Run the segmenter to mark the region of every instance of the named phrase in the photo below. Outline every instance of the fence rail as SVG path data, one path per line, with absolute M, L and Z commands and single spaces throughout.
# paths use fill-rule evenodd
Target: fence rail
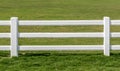
M 18 37 L 21 38 L 82 38 L 80 37 L 85 38 L 100 38 L 104 37 L 104 33 L 100 32 L 90 32 L 82 33 L 84 32 L 80 33 L 64 33 L 66 32 L 62 33 L 55 33 L 57 32 L 52 33 L 48 32 L 49 33 L 45 32 L 47 33 L 18 33 Z M 118 32 L 113 32 L 109 34 L 111 35 L 110 36 L 113 38 L 119 38 L 120 37 L 120 33 Z M 11 38 L 10 33 L 0 33 L 0 38 L 10 38 L 10 36 Z
M 84 25 L 104 25 L 103 22 L 103 20 L 51 20 L 53 21 L 48 20 L 42 21 L 44 20 L 20 20 L 19 23 L 20 26 L 39 26 L 37 25 L 42 26 L 71 26 Z M 0 20 L 0 26 L 10 26 L 10 21 L 8 20 Z M 111 20 L 111 25 L 120 25 L 120 20 Z
M 11 29 L 10 33 L 0 33 L 0 38 L 10 38 L 11 42 L 10 46 L 8 46 L 4 45 L 0 46 L 0 50 L 10 50 L 11 52 L 11 57 L 16 56 L 18 56 L 18 50 L 102 50 L 104 51 L 104 55 L 109 56 L 110 56 L 110 50 L 120 50 L 120 45 L 110 45 L 110 39 L 111 37 L 115 38 L 119 38 L 120 36 L 120 32 L 110 32 L 110 25 L 120 25 L 120 20 L 110 20 L 110 18 L 108 17 L 104 17 L 103 20 L 18 20 L 18 18 L 16 17 L 12 17 L 9 22 L 9 20 L 0 20 L 0 26 L 8 26 L 12 27 L 9 29 Z M 104 44 L 102 45 L 49 45 L 33 46 L 34 45 L 29 46 L 25 45 L 27 46 L 19 46 L 18 43 L 18 38 L 81 38 L 79 37 L 86 38 L 104 38 L 104 41 L 103 39 Z M 104 27 L 104 31 L 102 32 L 76 32 L 78 33 L 74 32 L 60 32 L 62 33 L 54 32 L 55 33 L 51 32 L 46 32 L 40 33 L 42 32 L 36 33 L 33 32 L 29 33 L 20 33 L 18 32 L 18 28 L 19 24 L 21 26 L 38 26 L 36 25 L 43 26 L 69 26 L 73 25 L 71 26 L 86 25 L 103 25 Z

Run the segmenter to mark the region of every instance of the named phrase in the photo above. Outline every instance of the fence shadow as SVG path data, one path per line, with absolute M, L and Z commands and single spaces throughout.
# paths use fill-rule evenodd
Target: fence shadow
M 92 52 L 90 51 L 86 53 L 86 50 L 85 52 L 81 51 L 83 52 L 78 51 L 80 52 L 73 52 L 75 51 L 69 52 L 49 52 L 45 51 L 47 52 L 21 52 L 20 51 L 19 56 L 28 56 L 26 57 L 35 56 L 80 56 L 78 55 L 82 56 L 86 56 L 97 55 L 103 55 L 103 53 L 101 52 Z
M 25 52 L 21 51 L 19 52 L 19 56 L 23 57 L 22 56 L 28 57 L 35 56 L 35 57 L 40 56 L 102 56 L 100 55 L 104 56 L 102 51 L 59 51 L 61 52 L 57 51 L 59 52 L 55 51 L 28 51 L 30 52 L 24 51 Z M 10 57 L 10 52 L 8 51 L 0 51 L 0 57 Z M 120 51 L 114 51 L 113 53 L 112 51 L 110 55 L 113 56 L 120 56 Z
M 8 51 L 0 51 L 0 57 L 10 57 L 10 52 Z

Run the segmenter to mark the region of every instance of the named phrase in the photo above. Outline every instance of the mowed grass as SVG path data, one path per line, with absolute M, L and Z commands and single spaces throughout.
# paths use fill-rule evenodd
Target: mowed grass
M 60 19 L 65 20 L 67 19 L 72 20 L 76 19 L 74 20 L 87 19 L 102 19 L 104 15 L 105 16 L 109 16 L 113 19 L 120 19 L 120 14 L 119 16 L 120 8 L 120 1 L 118 0 L 68 0 L 70 1 L 66 0 L 58 0 L 60 1 L 56 0 L 14 0 L 16 1 L 12 0 L 0 0 L 0 19 L 8 19 L 13 16 L 16 16 L 20 18 L 18 19 L 26 19 L 31 20 L 29 19 L 36 20 L 55 20 L 55 19 L 59 20 Z
M 0 19 L 3 20 L 9 20 L 11 16 L 15 16 L 19 17 L 20 20 L 81 20 L 98 19 L 102 20 L 103 16 L 108 16 L 112 18 L 110 19 L 120 19 L 120 14 L 119 16 L 120 8 L 120 1 L 118 0 L 14 0 L 0 0 Z M 119 65 L 120 67 L 120 51 L 111 51 L 111 56 L 107 57 L 103 55 L 103 51 L 20 51 L 19 53 L 19 57 L 10 58 L 9 51 L 0 51 L 0 71 L 118 71 L 120 70 Z M 19 41 L 19 45 L 98 45 L 102 45 L 103 43 L 103 39 L 101 38 L 68 38 L 66 39 L 52 38 L 46 39 L 48 38 L 35 38 L 29 39 L 25 38 L 20 38 Z M 19 26 L 19 32 L 103 32 L 103 26 L 66 26 L 68 27 L 63 26 L 57 27 L 59 26 L 24 26 Z M 9 45 L 10 43 L 10 39 L 0 39 L 0 45 Z M 111 44 L 115 45 L 116 44 L 120 44 L 120 39 L 118 38 L 111 38 Z M 10 32 L 10 27 L 0 26 L 0 32 Z M 112 32 L 118 32 L 120 31 L 119 26 L 112 26 L 111 29 Z
M 119 54 L 120 56 L 120 51 L 112 51 L 112 53 L 110 57 L 103 56 L 103 55 L 102 51 L 37 51 L 35 52 L 31 51 L 25 52 L 27 51 L 23 52 L 24 51 L 20 52 L 19 57 L 9 58 L 8 56 L 8 52 L 3 51 L 5 52 L 0 52 L 0 70 L 3 71 L 29 71 L 27 70 L 32 71 L 118 71 L 120 70 L 119 65 L 120 67 L 120 62 L 119 64 L 120 59 Z

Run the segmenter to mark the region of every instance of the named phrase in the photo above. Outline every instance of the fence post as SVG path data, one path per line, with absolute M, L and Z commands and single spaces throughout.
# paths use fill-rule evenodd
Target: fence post
M 103 20 L 104 26 L 104 55 L 106 56 L 110 56 L 110 23 L 111 25 L 110 18 L 108 17 L 104 17 L 104 22 Z
M 18 18 L 16 17 L 11 17 L 11 49 L 10 47 L 11 51 L 11 57 L 18 57 Z

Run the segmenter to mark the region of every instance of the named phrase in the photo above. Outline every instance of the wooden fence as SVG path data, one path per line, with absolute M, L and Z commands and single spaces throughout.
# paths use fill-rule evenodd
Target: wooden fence
M 120 25 L 120 20 L 110 20 L 110 18 L 108 17 L 104 17 L 103 20 L 18 20 L 18 18 L 16 17 L 12 17 L 9 22 L 9 20 L 0 20 L 0 26 L 10 26 L 10 33 L 0 33 L 0 38 L 10 38 L 10 44 L 11 42 L 10 46 L 8 46 L 4 45 L 0 46 L 0 50 L 10 50 L 11 54 L 11 57 L 16 56 L 18 56 L 18 51 L 21 50 L 102 50 L 104 51 L 104 55 L 106 56 L 110 56 L 110 50 L 120 50 L 120 45 L 110 45 L 110 40 L 111 36 L 113 38 L 118 38 L 120 37 L 120 33 L 118 32 L 110 32 L 110 25 Z M 20 46 L 18 44 L 18 38 L 82 38 L 80 37 L 85 38 L 101 38 L 105 39 L 102 41 L 104 42 L 103 45 L 43 45 L 37 46 L 39 45 L 33 46 L 34 45 L 26 46 L 28 45 Z M 89 26 L 87 25 L 103 25 L 104 27 L 104 31 L 102 32 L 83 32 L 78 33 L 77 31 L 77 33 L 71 32 L 73 33 L 63 32 L 59 33 L 59 32 L 56 33 L 48 32 L 30 33 L 20 33 L 18 32 L 18 28 L 19 24 L 21 26 L 39 26 L 37 25 L 42 26 L 72 26 L 85 25 Z

